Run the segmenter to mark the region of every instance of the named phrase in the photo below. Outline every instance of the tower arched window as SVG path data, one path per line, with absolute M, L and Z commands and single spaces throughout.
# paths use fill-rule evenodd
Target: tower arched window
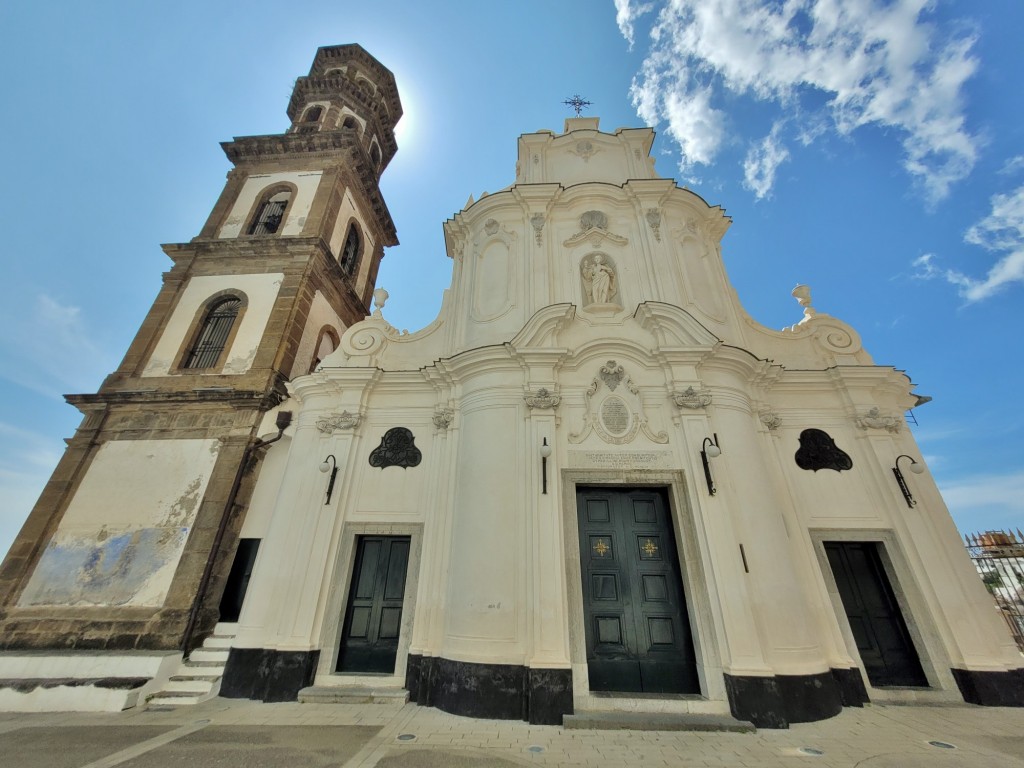
M 327 326 L 321 329 L 317 342 L 309 372 L 314 372 L 323 360 L 337 348 L 339 341 L 338 333 L 331 327 Z
M 355 130 L 358 124 L 355 118 L 351 115 L 347 115 L 344 119 L 342 125 L 343 128 L 349 130 Z
M 248 235 L 263 235 L 276 234 L 281 226 L 285 210 L 291 197 L 291 192 L 286 190 L 271 195 L 262 202 L 253 218 L 248 231 Z
M 380 167 L 381 161 L 381 153 L 379 147 L 375 144 L 371 146 L 370 153 L 370 157 L 375 169 Z
M 349 227 L 343 247 L 340 259 L 340 264 L 343 270 L 348 274 L 353 274 L 359 259 L 361 244 L 361 240 L 357 226 L 353 223 Z
M 314 123 L 319 121 L 323 112 L 322 106 L 313 106 L 307 110 L 303 117 L 303 122 L 308 123 Z
M 182 363 L 183 369 L 207 369 L 216 366 L 220 360 L 237 319 L 242 305 L 242 300 L 238 296 L 228 295 L 219 298 L 209 305 L 197 332 L 193 343 Z

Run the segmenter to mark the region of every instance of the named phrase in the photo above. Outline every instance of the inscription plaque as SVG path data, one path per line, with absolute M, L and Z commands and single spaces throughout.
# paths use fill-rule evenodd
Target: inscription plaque
M 625 470 L 632 469 L 670 469 L 674 468 L 672 453 L 668 451 L 639 451 L 617 452 L 585 451 L 570 451 L 568 455 L 569 465 L 574 468 L 592 468 Z
M 601 405 L 601 420 L 603 425 L 608 432 L 616 436 L 624 434 L 628 430 L 630 422 L 630 415 L 627 405 L 624 400 L 616 396 L 610 396 Z

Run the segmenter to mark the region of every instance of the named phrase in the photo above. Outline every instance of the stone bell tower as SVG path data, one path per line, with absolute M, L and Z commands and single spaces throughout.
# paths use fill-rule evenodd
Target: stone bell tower
M 174 649 L 188 646 L 213 627 L 260 460 L 284 434 L 291 415 L 276 413 L 289 379 L 309 373 L 335 346 L 346 328 L 366 316 L 384 247 L 397 244 L 395 228 L 377 182 L 396 151 L 394 127 L 403 113 L 393 75 L 357 44 L 319 48 L 308 75 L 297 79 L 287 110 L 290 125 L 283 134 L 239 137 L 221 145 L 233 166 L 223 191 L 201 231 L 192 241 L 162 246 L 174 264 L 123 361 L 96 392 L 66 397 L 85 417 L 0 569 L 0 647 L 7 649 Z

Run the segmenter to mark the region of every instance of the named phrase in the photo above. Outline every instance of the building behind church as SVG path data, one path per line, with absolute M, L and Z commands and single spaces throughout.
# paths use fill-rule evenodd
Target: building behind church
M 398 332 L 384 316 L 387 293 L 375 285 L 380 258 L 398 237 L 377 182 L 397 149 L 393 129 L 403 111 L 392 74 L 356 44 L 321 48 L 291 96 L 286 134 L 237 138 L 222 145 L 234 168 L 204 228 L 190 242 L 163 246 L 174 265 L 122 363 L 95 394 L 68 396 L 84 419 L 0 570 L 1 708 L 15 709 L 122 708 L 172 690 L 183 659 L 219 647 L 227 659 L 213 676 L 222 696 L 287 702 L 371 685 L 459 715 L 561 723 L 564 715 L 594 710 L 727 714 L 767 728 L 820 719 L 866 702 L 906 701 L 1024 706 L 1024 662 L 974 568 L 902 415 L 919 400 L 906 373 L 873 361 L 853 327 L 814 308 L 806 285 L 793 290 L 803 312 L 790 329 L 768 330 L 745 313 L 722 265 L 722 241 L 731 221 L 723 210 L 654 171 L 651 128 L 600 129 L 597 117 L 569 118 L 561 133 L 544 130 L 520 136 L 510 186 L 470 203 L 443 225 L 454 277 L 435 321 L 416 333 Z

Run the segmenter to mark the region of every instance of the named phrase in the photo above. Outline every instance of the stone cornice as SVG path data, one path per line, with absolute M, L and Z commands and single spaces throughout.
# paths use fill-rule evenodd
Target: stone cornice
M 374 215 L 380 222 L 385 235 L 383 246 L 398 245 L 396 227 L 378 186 L 378 177 L 369 156 L 350 131 L 338 130 L 306 134 L 281 134 L 241 137 L 235 137 L 231 142 L 222 142 L 221 146 L 229 160 L 237 166 L 241 164 L 254 164 L 262 161 L 297 155 L 328 160 L 332 163 L 341 162 L 352 171 Z
M 80 409 L 98 406 L 135 405 L 145 404 L 160 405 L 168 405 L 202 403 L 212 403 L 227 404 L 237 408 L 254 408 L 260 410 L 268 410 L 283 402 L 283 393 L 273 390 L 264 392 L 253 390 L 239 390 L 211 385 L 211 386 L 180 390 L 139 389 L 101 392 L 96 394 L 75 394 L 65 395 L 65 400 Z

